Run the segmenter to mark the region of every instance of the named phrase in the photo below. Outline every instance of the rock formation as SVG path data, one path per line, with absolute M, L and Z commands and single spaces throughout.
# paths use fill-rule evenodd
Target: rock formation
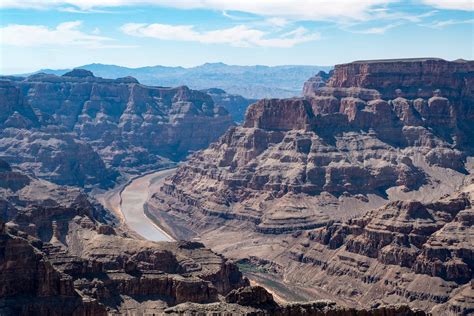
M 465 192 L 460 192 L 431 203 L 422 203 L 414 201 L 400 201 L 392 202 L 381 208 L 369 212 L 364 216 L 343 222 L 332 223 L 323 228 L 305 232 L 288 242 L 292 245 L 288 252 L 288 257 L 295 261 L 300 268 L 305 266 L 308 272 L 304 279 L 293 266 L 284 277 L 290 282 L 316 283 L 330 292 L 344 295 L 368 304 L 376 302 L 384 303 L 406 299 L 414 306 L 442 315 L 450 313 L 454 314 L 467 315 L 474 311 L 474 290 L 471 283 L 474 267 L 472 256 L 474 250 L 473 239 L 474 211 L 472 207 L 474 200 L 474 192 L 471 184 Z
M 361 306 L 368 306 L 378 300 L 379 284 L 389 285 L 384 303 L 404 302 L 429 310 L 451 302 L 458 292 L 465 291 L 463 312 L 469 305 L 468 281 L 472 275 L 472 247 L 468 245 L 473 236 L 468 224 L 470 201 L 460 197 L 448 203 L 440 198 L 454 193 L 473 169 L 472 158 L 474 134 L 473 95 L 474 62 L 463 61 L 449 62 L 437 59 L 399 60 L 357 62 L 337 66 L 328 80 L 323 73 L 306 85 L 304 98 L 261 100 L 248 108 L 243 126 L 231 128 L 217 141 L 204 150 L 195 154 L 171 176 L 149 202 L 154 217 L 180 227 L 175 233 L 179 237 L 199 236 L 206 245 L 236 259 L 244 259 L 254 256 L 269 264 L 279 278 L 310 288 L 317 286 L 323 290 L 322 298 L 340 299 L 348 305 L 359 297 Z M 311 231 L 322 228 L 326 229 L 317 233 L 325 251 L 308 259 L 288 254 L 293 244 L 302 231 Z M 302 247 L 311 247 L 312 241 L 301 241 Z M 379 210 L 363 217 L 370 208 Z M 336 251 L 342 247 L 345 251 L 341 255 Z M 399 268 L 383 269 L 394 264 Z M 418 200 L 414 202 L 400 202 L 400 200 Z M 448 237 L 454 231 L 456 237 Z
M 247 284 L 235 265 L 196 242 L 155 243 L 132 238 L 122 231 L 107 214 L 76 188 L 61 187 L 46 181 L 30 177 L 17 170 L 12 170 L 5 161 L 1 161 L 2 169 L 0 173 L 0 285 L 0 315 L 106 315 L 110 313 L 123 313 L 127 310 L 139 313 L 162 310 L 168 306 L 186 302 L 205 303 L 218 301 L 218 296 Z
M 211 96 L 215 104 L 224 108 L 228 111 L 232 118 L 235 122 L 239 123 L 243 122 L 246 110 L 249 105 L 257 101 L 258 100 L 245 98 L 243 96 L 232 94 L 230 94 L 225 91 L 221 89 L 215 88 L 209 88 L 211 89 L 202 90 L 202 92 L 206 93 Z
M 337 66 L 327 86 L 318 88 L 305 98 L 260 100 L 249 108 L 242 127 L 231 128 L 219 141 L 189 159 L 168 182 L 163 188 L 163 193 L 176 198 L 202 212 L 230 218 L 240 217 L 250 219 L 258 230 L 272 232 L 292 230 L 325 224 L 332 213 L 324 212 L 324 197 L 353 196 L 371 200 L 370 194 L 381 198 L 409 196 L 408 192 L 429 191 L 438 197 L 453 190 L 463 177 L 465 160 L 474 147 L 471 143 L 474 121 L 471 114 L 473 101 L 470 91 L 470 79 L 473 74 L 474 63 L 452 63 L 434 60 L 442 65 L 455 65 L 443 78 L 464 76 L 465 80 L 455 79 L 451 88 L 445 88 L 445 82 L 432 82 L 432 96 L 422 89 L 418 95 L 400 96 L 391 99 L 382 99 L 389 94 L 388 86 L 398 70 L 396 62 L 382 63 L 388 80 L 386 85 L 377 81 L 365 86 L 383 85 L 383 92 L 358 86 L 349 88 L 335 86 L 345 74 L 347 65 Z M 436 187 L 438 171 L 453 175 L 455 182 L 443 191 Z M 411 65 L 426 62 L 409 60 L 399 63 Z M 366 65 L 380 65 L 373 61 Z M 429 73 L 431 68 L 422 68 Z M 381 199 L 371 198 L 376 202 Z
M 139 84 L 135 78 L 127 77 L 113 80 L 98 78 L 86 70 L 77 69 L 60 76 L 38 74 L 25 78 L 4 77 L 0 82 L 0 104 L 2 111 L 0 118 L 1 135 L 0 156 L 23 169 L 56 183 L 83 186 L 110 185 L 117 176 L 117 171 L 123 174 L 138 173 L 168 165 L 185 157 L 188 153 L 204 147 L 221 135 L 233 122 L 223 107 L 215 106 L 211 97 L 203 92 L 191 90 L 184 86 L 175 88 L 152 87 Z
M 359 316 L 391 315 L 404 316 L 422 316 L 427 314 L 420 310 L 413 310 L 405 305 L 397 305 L 374 308 L 366 310 L 359 310 L 355 308 L 350 308 L 337 306 L 334 302 L 321 300 L 320 301 L 278 304 L 274 301 L 273 296 L 260 286 L 253 286 L 251 287 L 244 287 L 234 290 L 227 295 L 224 302 L 204 305 L 203 304 L 187 303 L 182 304 L 169 308 L 164 311 L 166 315 L 182 315 L 183 313 L 196 314 L 222 314 L 243 315 L 264 315 L 287 316 L 307 315 L 322 316 L 339 315 L 344 316 L 348 315 Z
M 260 287 L 248 287 L 248 280 L 244 278 L 235 264 L 206 248 L 199 242 L 182 241 L 176 242 L 151 242 L 137 239 L 127 235 L 108 214 L 78 189 L 60 186 L 26 175 L 0 159 L 0 314 L 5 316 L 22 315 L 87 315 L 172 314 L 184 311 L 188 313 L 196 310 L 200 313 L 218 310 L 225 312 L 289 315 L 329 315 L 336 310 L 340 316 L 353 315 L 359 310 L 342 308 L 330 301 L 286 305 L 278 305 L 267 291 Z M 364 315 L 377 315 L 382 311 L 388 315 L 424 315 L 405 306 L 387 306 L 380 309 L 363 311 Z
M 325 86 L 327 81 L 330 77 L 332 75 L 332 71 L 328 74 L 323 71 L 320 71 L 320 72 L 306 81 L 303 86 L 303 95 L 310 95 L 314 91 L 320 88 Z
M 105 78 L 114 78 L 128 76 L 132 76 L 136 78 L 142 83 L 150 85 L 179 86 L 185 84 L 193 89 L 208 89 L 212 87 L 217 87 L 231 94 L 240 95 L 246 98 L 256 99 L 268 97 L 277 97 L 282 98 L 300 95 L 301 86 L 307 78 L 321 70 L 329 71 L 333 66 L 308 66 L 300 65 L 265 66 L 261 65 L 247 66 L 228 65 L 219 63 L 207 63 L 190 68 L 178 67 L 169 67 L 160 65 L 135 68 L 129 68 L 121 66 L 94 63 L 80 66 L 79 68 L 91 71 L 98 76 Z M 43 69 L 38 72 L 61 75 L 70 70 L 64 69 L 58 70 L 48 69 Z

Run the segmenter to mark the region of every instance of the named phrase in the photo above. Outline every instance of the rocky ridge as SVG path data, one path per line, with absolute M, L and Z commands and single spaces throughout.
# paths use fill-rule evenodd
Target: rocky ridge
M 409 90 L 404 98 L 403 91 L 395 92 L 386 87 L 404 87 L 405 82 L 391 82 L 399 73 L 396 62 L 366 64 L 384 68 L 387 84 L 377 81 L 350 88 L 337 86 L 346 72 L 347 65 L 337 66 L 333 75 L 325 87 L 319 87 L 305 98 L 261 100 L 248 108 L 245 121 L 241 127 L 230 128 L 225 135 L 207 149 L 192 156 L 162 188 L 164 195 L 170 196 L 199 211 L 227 218 L 241 217 L 255 223 L 257 231 L 282 232 L 326 224 L 329 215 L 338 217 L 332 211 L 324 212 L 325 206 L 341 196 L 351 196 L 363 201 L 371 201 L 379 206 L 388 199 L 409 196 L 409 192 L 423 191 L 424 196 L 435 198 L 454 191 L 466 172 L 464 165 L 473 148 L 472 137 L 474 121 L 471 113 L 473 101 L 471 78 L 474 74 L 474 63 L 451 63 L 437 60 L 399 62 L 407 65 L 428 63 L 424 70 L 429 78 L 431 72 L 438 71 L 438 62 L 446 74 L 438 81 L 426 79 L 431 85 L 431 97 L 422 82 L 406 81 L 420 86 L 415 95 Z M 440 173 L 449 174 L 455 182 L 439 191 Z M 383 85 L 381 91 L 365 88 L 376 84 Z M 453 80 L 453 87 L 445 87 L 449 78 Z M 391 100 L 392 93 L 399 94 Z M 414 77 L 424 77 L 415 73 Z M 344 80 L 340 85 L 348 84 Z
M 308 66 L 286 65 L 272 67 L 260 65 L 248 66 L 228 65 L 218 62 L 216 63 L 209 63 L 189 68 L 159 66 L 149 66 L 137 68 L 130 68 L 114 65 L 96 64 L 83 65 L 77 68 L 88 70 L 101 77 L 108 78 L 117 78 L 131 75 L 144 84 L 151 85 L 179 86 L 184 84 L 194 89 L 208 89 L 212 87 L 222 89 L 231 94 L 241 95 L 246 98 L 256 99 L 268 97 L 290 97 L 300 95 L 300 87 L 309 76 L 321 70 L 330 70 L 332 66 Z M 61 75 L 69 71 L 68 69 L 57 70 L 49 69 L 43 69 L 38 72 Z
M 273 99 L 261 100 L 248 108 L 243 126 L 231 128 L 217 141 L 204 150 L 195 154 L 171 176 L 149 202 L 154 218 L 176 227 L 175 236 L 199 236 L 206 245 L 232 258 L 246 260 L 251 256 L 275 273 L 271 280 L 285 279 L 283 286 L 298 284 L 308 290 L 306 297 L 312 297 L 311 288 L 322 289 L 321 298 L 340 299 L 343 304 L 354 304 L 356 299 L 364 308 L 378 301 L 382 303 L 406 302 L 413 306 L 442 313 L 451 304 L 450 310 L 469 311 L 472 288 L 468 282 L 472 275 L 472 248 L 468 243 L 473 237 L 468 219 L 471 200 L 453 195 L 463 184 L 472 168 L 470 164 L 473 148 L 474 62 L 462 61 L 449 62 L 437 59 L 356 62 L 337 66 L 328 81 L 321 74 L 305 86 L 305 97 L 279 100 Z M 315 241 L 301 241 L 302 251 L 291 252 L 301 233 L 315 231 L 322 243 L 314 249 L 322 249 L 313 256 L 304 257 Z M 379 209 L 363 218 L 368 209 Z M 453 196 L 454 201 L 441 199 L 446 195 Z
M 235 265 L 196 242 L 151 242 L 130 237 L 117 226 L 113 218 L 107 218 L 105 212 L 78 189 L 58 186 L 49 182 L 31 177 L 8 166 L 7 162 L 1 161 L 0 188 L 1 217 L 0 222 L 0 314 L 5 315 L 104 315 L 112 313 L 159 311 L 167 307 L 186 302 L 205 303 L 218 301 L 220 296 L 247 283 Z
M 474 194 L 471 183 L 464 191 L 431 203 L 422 203 L 415 201 L 400 201 L 392 202 L 363 216 L 344 222 L 329 223 L 326 227 L 294 235 L 287 256 L 298 264 L 289 264 L 285 276 L 289 282 L 297 282 L 309 284 L 317 284 L 330 292 L 338 293 L 367 303 L 409 300 L 411 305 L 440 315 L 449 313 L 463 315 L 468 315 L 474 311 L 474 289 L 471 283 L 474 267 L 472 256 L 474 249 L 472 242 L 474 221 L 472 205 Z M 299 271 L 305 265 L 307 272 L 302 276 Z
M 115 225 L 115 218 L 107 218 L 103 210 L 78 189 L 59 186 L 27 175 L 0 159 L 0 203 L 2 211 L 0 215 L 0 315 L 111 315 L 150 314 L 224 313 L 232 312 L 242 315 L 350 315 L 425 315 L 406 306 L 387 306 L 367 311 L 339 307 L 335 303 L 326 301 L 297 304 L 277 304 L 270 293 L 260 287 L 249 287 L 236 265 L 206 248 L 199 242 L 186 241 L 172 242 L 151 242 L 134 238 Z
M 214 102 L 228 111 L 232 118 L 236 123 L 241 123 L 244 119 L 246 110 L 249 105 L 257 101 L 256 99 L 252 99 L 246 98 L 240 95 L 230 94 L 225 91 L 221 89 L 215 88 L 209 88 L 211 89 L 200 90 L 203 92 L 211 96 Z
M 175 88 L 154 87 L 142 85 L 134 78 L 105 79 L 96 77 L 87 70 L 76 69 L 61 76 L 36 74 L 26 78 L 4 77 L 0 80 L 0 104 L 4 110 L 0 119 L 1 134 L 0 153 L 3 158 L 23 169 L 56 183 L 91 187 L 98 184 L 105 187 L 112 183 L 118 174 L 139 173 L 166 166 L 185 157 L 188 153 L 204 147 L 223 133 L 233 122 L 224 108 L 215 105 L 210 95 L 183 86 Z

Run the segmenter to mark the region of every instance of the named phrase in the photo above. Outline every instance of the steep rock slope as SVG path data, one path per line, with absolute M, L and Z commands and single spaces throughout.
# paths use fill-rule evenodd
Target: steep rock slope
M 400 201 L 392 202 L 381 208 L 369 212 L 364 216 L 344 222 L 329 223 L 326 227 L 305 232 L 286 241 L 293 246 L 284 254 L 294 262 L 288 262 L 284 277 L 290 282 L 301 284 L 314 284 L 332 293 L 337 293 L 366 304 L 411 301 L 411 305 L 442 315 L 450 314 L 468 315 L 474 311 L 474 289 L 471 283 L 474 267 L 473 256 L 474 220 L 472 204 L 474 200 L 474 192 L 470 183 L 471 188 L 431 203 L 422 203 L 415 201 Z
M 329 301 L 279 305 L 267 291 L 260 287 L 249 287 L 248 282 L 233 263 L 205 248 L 199 242 L 150 242 L 130 237 L 114 224 L 114 219 L 105 217 L 106 213 L 79 190 L 60 186 L 28 176 L 0 159 L 0 298 L 0 315 L 123 315 L 203 313 L 215 312 L 260 315 L 355 315 L 425 315 L 406 306 L 386 306 L 363 312 L 353 308 L 342 308 Z
M 5 110 L 0 119 L 2 129 L 1 154 L 5 159 L 52 181 L 63 184 L 84 185 L 101 184 L 105 186 L 115 178 L 114 170 L 126 173 L 136 173 L 160 167 L 185 157 L 189 152 L 205 147 L 223 133 L 233 122 L 223 107 L 216 106 L 209 95 L 183 87 L 171 88 L 151 87 L 142 85 L 130 77 L 113 80 L 94 77 L 91 72 L 84 70 L 74 70 L 59 77 L 52 75 L 36 74 L 25 79 L 5 77 L 1 81 L 0 104 Z M 19 148 L 23 149 L 20 155 Z
M 199 236 L 206 245 L 229 256 L 258 266 L 259 271 L 269 271 L 287 287 L 303 292 L 296 284 L 301 284 L 307 290 L 302 296 L 341 299 L 341 303 L 368 306 L 375 302 L 406 302 L 429 310 L 439 308 L 444 311 L 457 294 L 461 311 L 469 310 L 471 288 L 468 281 L 472 273 L 472 231 L 464 224 L 471 201 L 447 203 L 446 209 L 433 203 L 459 189 L 472 169 L 474 119 L 472 115 L 474 106 L 473 88 L 474 62 L 423 59 L 419 60 L 371 61 L 336 66 L 329 81 L 321 74 L 305 87 L 305 98 L 261 100 L 248 108 L 244 125 L 231 129 L 207 149 L 195 154 L 172 175 L 148 203 L 155 217 L 176 227 L 176 236 Z M 311 231 L 320 226 L 337 232 L 336 239 L 326 241 L 338 248 L 347 243 L 349 255 L 329 251 L 314 257 L 314 262 L 288 252 L 302 230 Z M 387 203 L 386 214 L 380 211 L 368 215 L 350 232 L 355 236 L 347 240 L 340 236 L 348 227 L 333 222 L 359 218 L 371 209 L 377 209 Z M 457 230 L 458 225 L 460 233 L 447 250 L 438 249 L 436 236 L 443 238 L 445 229 Z M 370 226 L 366 222 L 373 218 L 393 218 L 394 223 L 377 224 L 382 232 L 374 232 L 375 222 Z M 388 298 L 383 301 L 377 291 L 381 284 L 389 285 Z M 407 275 L 407 280 L 399 281 L 397 274 Z M 307 268 L 319 264 L 329 269 Z M 325 257 L 334 255 L 337 259 L 326 261 Z M 417 200 L 421 202 L 399 202 L 399 200 Z M 317 285 L 321 292 L 310 290 Z
M 227 218 L 241 217 L 254 223 L 259 232 L 281 232 L 324 225 L 331 218 L 344 216 L 334 211 L 332 206 L 351 196 L 362 202 L 354 206 L 354 213 L 374 203 L 380 206 L 387 199 L 405 198 L 417 195 L 430 199 L 452 192 L 460 182 L 466 172 L 464 164 L 474 147 L 472 135 L 474 128 L 472 82 L 474 62 L 454 63 L 437 60 L 410 61 L 367 63 L 370 72 L 372 65 L 385 74 L 386 82 L 373 81 L 349 88 L 336 86 L 352 64 L 337 66 L 327 85 L 311 92 L 306 98 L 261 100 L 249 107 L 242 127 L 234 127 L 207 149 L 194 155 L 170 178 L 162 189 L 163 195 L 177 199 L 198 211 Z M 414 73 L 413 78 L 422 78 L 420 82 L 404 79 L 414 85 L 419 84 L 421 88 L 403 92 L 404 82 L 394 82 L 395 78 L 404 78 L 397 66 L 426 64 L 422 74 Z M 382 90 L 364 88 L 376 84 L 380 85 Z M 434 76 L 443 65 L 442 76 Z M 432 84 L 429 92 L 423 80 Z M 401 87 L 393 91 L 389 87 Z
M 243 96 L 232 94 L 230 94 L 225 91 L 221 89 L 215 88 L 209 88 L 211 89 L 202 90 L 202 92 L 209 94 L 212 98 L 216 105 L 222 106 L 228 111 L 232 118 L 235 122 L 239 123 L 243 122 L 246 111 L 249 105 L 257 101 L 258 100 L 245 98 Z
M 154 243 L 130 237 L 113 224 L 113 219 L 107 219 L 107 213 L 77 189 L 61 187 L 46 181 L 36 179 L 10 167 L 6 162 L 0 160 L 0 209 L 0 315 L 26 315 L 34 313 L 38 315 L 103 315 L 128 311 L 134 313 L 157 312 L 169 306 L 186 302 L 205 303 L 218 301 L 220 295 L 247 284 L 235 265 L 196 242 Z

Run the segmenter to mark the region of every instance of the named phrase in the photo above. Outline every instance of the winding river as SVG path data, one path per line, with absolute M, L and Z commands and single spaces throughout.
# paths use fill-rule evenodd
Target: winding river
M 119 209 L 123 216 L 123 218 L 129 228 L 133 230 L 147 240 L 156 241 L 172 241 L 173 239 L 150 219 L 144 214 L 144 205 L 153 190 L 153 188 L 161 184 L 167 176 L 177 170 L 173 168 L 152 173 L 139 177 L 135 178 L 120 191 L 115 194 L 119 194 Z

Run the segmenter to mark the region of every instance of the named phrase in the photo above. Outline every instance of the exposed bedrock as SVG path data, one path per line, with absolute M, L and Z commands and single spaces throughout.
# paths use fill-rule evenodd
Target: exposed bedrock
M 105 315 L 111 313 L 144 313 L 149 310 L 159 313 L 166 307 L 187 302 L 206 303 L 219 301 L 219 296 L 248 283 L 234 264 L 196 242 L 164 242 L 158 243 L 132 238 L 119 227 L 114 219 L 78 189 L 63 187 L 28 176 L 0 160 L 0 285 L 0 315 Z
M 124 173 L 138 173 L 169 165 L 171 161 L 183 159 L 188 153 L 204 147 L 216 139 L 232 124 L 232 120 L 225 109 L 215 105 L 211 97 L 205 93 L 192 90 L 184 86 L 175 88 L 154 87 L 142 85 L 130 77 L 113 80 L 94 77 L 92 73 L 84 70 L 76 69 L 60 77 L 52 75 L 38 74 L 25 78 L 3 77 L 0 83 L 0 97 L 2 137 L 0 144 L 0 156 L 12 163 L 56 183 L 84 186 L 102 185 L 107 186 L 114 182 L 118 171 Z
M 240 123 L 244 121 L 245 115 L 246 110 L 249 105 L 257 101 L 256 99 L 249 99 L 244 97 L 240 95 L 230 94 L 225 91 L 221 89 L 215 88 L 208 89 L 202 90 L 201 91 L 210 95 L 216 105 L 221 106 L 227 110 L 235 122 Z
M 409 301 L 411 306 L 419 307 L 438 315 L 450 313 L 458 315 L 469 315 L 474 309 L 474 293 L 472 282 L 474 266 L 473 253 L 474 220 L 472 205 L 474 194 L 471 183 L 464 191 L 431 203 L 422 203 L 414 201 L 402 201 L 392 202 L 361 217 L 357 217 L 345 222 L 330 223 L 325 227 L 292 236 L 298 241 L 289 243 L 293 245 L 289 250 L 288 256 L 297 263 L 298 269 L 291 263 L 284 277 L 293 282 L 315 283 L 330 291 L 368 303 L 398 301 L 403 298 Z M 300 268 L 312 273 L 309 279 L 302 279 Z
M 229 218 L 249 219 L 260 231 L 285 232 L 300 228 L 313 228 L 329 220 L 309 199 L 328 193 L 337 197 L 342 195 L 373 194 L 386 198 L 386 190 L 392 188 L 402 192 L 415 192 L 431 185 L 435 191 L 432 170 L 457 174 L 460 179 L 466 172 L 464 165 L 474 146 L 469 136 L 473 133 L 472 100 L 470 79 L 473 73 L 473 62 L 417 61 L 408 60 L 396 62 L 367 62 L 365 69 L 356 62 L 354 67 L 365 79 L 354 83 L 354 87 L 346 88 L 350 79 L 341 79 L 352 65 L 337 65 L 333 75 L 324 86 L 313 89 L 306 87 L 307 97 L 288 99 L 266 99 L 249 106 L 243 126 L 230 128 L 219 140 L 208 148 L 192 156 L 163 186 L 163 194 L 176 198 L 208 214 Z M 403 69 L 411 69 L 421 63 L 440 63 L 439 68 L 422 67 L 422 77 L 432 78 L 420 81 L 405 79 L 412 84 L 420 84 L 424 92 L 417 95 L 398 93 L 392 96 L 388 94 L 394 86 L 403 87 L 405 81 L 393 83 Z M 445 77 L 431 72 L 446 71 Z M 377 75 L 370 72 L 371 66 L 377 71 Z M 426 92 L 429 83 L 431 91 Z
M 325 298 L 340 298 L 363 306 L 401 302 L 428 310 L 468 312 L 472 305 L 472 288 L 468 282 L 472 277 L 472 198 L 458 190 L 469 186 L 468 174 L 472 171 L 473 134 L 474 130 L 473 61 L 421 60 L 369 61 L 337 66 L 329 80 L 320 75 L 305 86 L 305 98 L 260 100 L 248 108 L 244 125 L 230 128 L 221 138 L 206 149 L 196 153 L 165 181 L 148 203 L 158 219 L 179 225 L 179 234 L 199 235 L 206 244 L 232 257 L 243 259 L 254 256 L 268 263 L 285 284 L 297 284 L 308 289 L 321 288 Z M 229 242 L 238 238 L 237 245 Z
M 412 201 L 403 201 L 391 202 L 382 208 L 369 212 L 361 218 L 356 218 L 342 224 L 338 223 L 331 224 L 324 228 L 311 233 L 311 239 L 326 245 L 331 249 L 336 249 L 343 246 L 347 251 L 373 258 L 387 265 L 397 265 L 409 268 L 415 272 L 440 277 L 447 280 L 465 283 L 471 280 L 474 266 L 472 245 L 469 240 L 473 236 L 472 227 L 474 223 L 470 199 L 464 194 L 451 198 L 428 204 Z
M 269 315 L 335 315 L 377 315 L 381 312 L 385 315 L 425 315 L 406 306 L 385 306 L 367 311 L 341 307 L 330 301 L 279 305 L 274 301 L 273 296 L 261 287 L 251 287 L 235 264 L 205 247 L 202 243 L 194 241 L 164 242 L 152 242 L 133 238 L 116 225 L 113 218 L 107 218 L 95 203 L 77 189 L 59 186 L 27 175 L 0 159 L 0 200 L 2 212 L 0 216 L 0 314 L 7 316 L 25 315 L 82 316 L 164 314 L 172 314 L 179 311 L 203 313 L 218 310 L 225 313 Z

